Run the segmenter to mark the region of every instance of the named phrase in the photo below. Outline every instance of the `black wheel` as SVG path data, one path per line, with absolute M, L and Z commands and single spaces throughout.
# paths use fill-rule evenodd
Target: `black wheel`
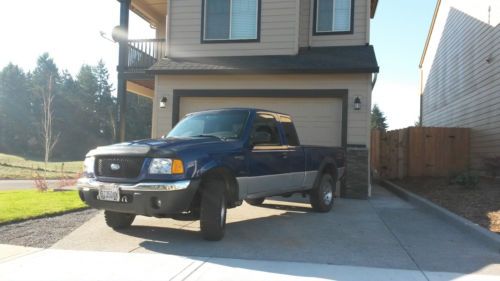
M 335 181 L 333 177 L 329 174 L 323 174 L 318 185 L 313 188 L 310 192 L 310 202 L 313 209 L 318 212 L 328 212 L 332 209 L 334 201 L 335 185 Z
M 254 206 L 258 206 L 262 204 L 264 202 L 265 198 L 257 198 L 255 199 L 245 199 L 245 202 L 249 204 Z
M 207 179 L 203 184 L 200 213 L 200 226 L 202 235 L 205 240 L 213 241 L 217 241 L 223 238 L 225 231 L 227 209 L 225 192 L 223 180 L 217 179 Z
M 121 229 L 129 227 L 135 219 L 136 215 L 132 214 L 121 213 L 109 211 L 105 211 L 104 213 L 106 224 L 110 227 L 114 229 Z

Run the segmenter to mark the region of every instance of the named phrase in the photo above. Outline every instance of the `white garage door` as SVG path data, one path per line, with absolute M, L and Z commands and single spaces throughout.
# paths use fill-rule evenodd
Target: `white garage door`
M 302 144 L 333 146 L 341 146 L 342 140 L 342 100 L 338 98 L 273 98 L 251 97 L 180 97 L 180 118 L 189 113 L 203 110 L 233 107 L 246 107 L 264 109 L 288 114 L 292 116 L 294 122 L 300 139 Z

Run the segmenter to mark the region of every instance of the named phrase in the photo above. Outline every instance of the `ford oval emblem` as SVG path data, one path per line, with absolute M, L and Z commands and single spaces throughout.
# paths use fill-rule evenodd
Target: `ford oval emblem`
M 111 170 L 116 171 L 120 169 L 120 165 L 115 163 L 112 163 L 110 166 Z

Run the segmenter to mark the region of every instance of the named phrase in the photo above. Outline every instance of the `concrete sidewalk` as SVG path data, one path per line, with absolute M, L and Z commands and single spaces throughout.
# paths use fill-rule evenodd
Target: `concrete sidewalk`
M 63 250 L 27 248 L 7 245 L 0 245 L 0 280 L 5 281 L 28 280 L 45 280 L 49 281 L 68 280 L 219 280 L 281 280 L 285 281 L 294 280 L 341 280 L 345 281 L 358 280 L 388 281 L 393 280 L 416 281 L 443 281 L 448 280 L 473 281 L 488 281 L 499 280 L 499 276 L 485 275 L 480 273 L 466 274 L 366 267 L 274 261 L 264 261 L 222 258 L 186 257 L 163 254 L 148 254 Z

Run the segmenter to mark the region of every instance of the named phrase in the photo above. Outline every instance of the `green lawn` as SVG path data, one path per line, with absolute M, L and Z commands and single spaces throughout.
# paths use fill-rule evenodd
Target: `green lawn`
M 75 177 L 82 172 L 83 163 L 82 161 L 64 162 L 49 162 L 46 168 L 43 161 L 36 161 L 30 160 L 17 156 L 0 153 L 0 179 L 34 179 L 38 173 L 41 177 L 46 176 L 47 179 L 57 179 L 65 177 Z
M 20 190 L 18 191 L 0 191 L 0 223 L 38 217 L 46 215 L 60 213 L 66 211 L 84 208 L 86 205 L 80 200 L 77 191 L 53 192 L 55 191 L 40 192 L 33 190 Z

